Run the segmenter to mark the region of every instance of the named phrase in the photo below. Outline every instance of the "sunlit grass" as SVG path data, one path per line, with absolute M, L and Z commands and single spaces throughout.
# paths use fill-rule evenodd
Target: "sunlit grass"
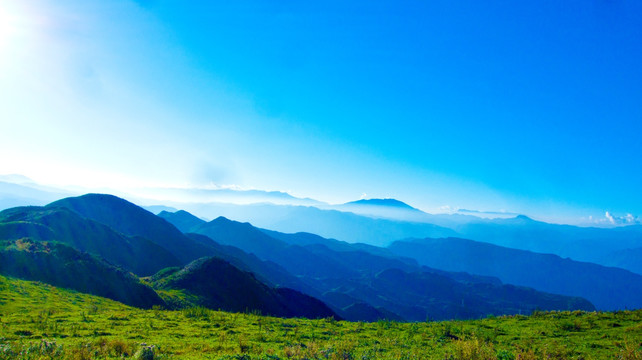
M 129 307 L 113 301 L 36 283 L 0 277 L 0 359 L 49 359 L 53 358 L 82 359 L 151 358 L 212 359 L 501 359 L 642 359 L 642 311 L 624 311 L 613 313 L 557 312 L 537 313 L 530 317 L 522 316 L 493 317 L 472 321 L 405 323 L 382 321 L 375 323 L 347 322 L 330 319 L 311 320 L 265 317 L 258 314 L 229 313 L 200 308 L 171 311 L 158 309 L 144 310 Z

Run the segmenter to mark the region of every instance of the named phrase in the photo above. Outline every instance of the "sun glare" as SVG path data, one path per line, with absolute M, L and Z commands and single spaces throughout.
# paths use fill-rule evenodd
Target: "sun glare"
M 8 46 L 11 40 L 11 38 L 17 31 L 17 27 L 18 19 L 17 11 L 14 6 L 7 1 L 3 0 L 0 0 L 0 54 L 3 54 L 8 51 Z M 6 60 L 9 56 L 0 56 Z
M 9 27 L 9 20 L 4 7 L 4 4 L 0 3 L 0 48 L 3 48 L 7 37 L 8 37 Z

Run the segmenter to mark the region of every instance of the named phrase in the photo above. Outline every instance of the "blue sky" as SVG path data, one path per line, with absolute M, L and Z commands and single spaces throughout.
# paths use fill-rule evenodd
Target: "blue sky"
M 548 221 L 579 223 L 604 220 L 606 210 L 615 216 L 642 216 L 642 146 L 639 140 L 642 126 L 642 3 L 621 0 L 516 2 L 506 1 L 355 2 L 233 1 L 176 1 L 0 0 L 0 95 L 6 101 L 0 110 L 0 150 L 5 154 L 0 161 L 0 173 L 20 173 L 50 184 L 118 187 L 215 185 L 284 191 L 329 202 L 344 202 L 362 197 L 395 197 L 428 211 L 460 208 L 524 213 Z

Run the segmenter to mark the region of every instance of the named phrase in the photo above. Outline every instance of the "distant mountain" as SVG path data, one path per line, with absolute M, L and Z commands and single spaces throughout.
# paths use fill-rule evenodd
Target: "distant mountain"
M 214 218 L 221 216 L 240 222 L 249 222 L 258 227 L 288 233 L 306 232 L 316 234 L 328 238 L 340 240 L 352 243 L 363 243 L 379 246 L 383 246 L 395 240 L 410 237 L 445 237 L 458 235 L 454 230 L 424 222 L 412 222 L 360 215 L 350 212 L 334 210 L 323 210 L 315 207 L 262 204 L 239 205 L 221 204 L 190 204 L 182 208 L 201 217 Z M 173 207 L 181 207 L 174 203 Z
M 126 236 L 101 223 L 82 217 L 78 214 L 66 208 L 58 207 L 34 207 L 19 207 L 5 210 L 0 213 L 0 240 L 14 240 L 26 237 L 40 241 L 56 241 L 64 243 L 76 249 L 96 255 L 114 264 L 140 275 L 150 275 L 166 267 L 182 264 L 174 255 L 164 248 L 142 237 L 134 237 Z
M 137 278 L 93 256 L 78 251 L 66 245 L 53 242 L 46 242 L 34 241 L 26 238 L 9 241 L 0 241 L 0 274 L 30 280 L 36 280 L 56 286 L 67 288 L 112 299 L 131 306 L 146 308 L 150 308 L 154 305 L 165 305 L 162 299 L 149 287 L 139 282 Z
M 636 225 L 610 228 L 580 227 L 576 226 L 551 224 L 537 221 L 523 215 L 507 219 L 482 219 L 455 227 L 454 228 L 462 237 L 506 247 L 543 253 L 550 253 L 580 261 L 593 262 L 604 265 L 611 265 L 605 258 L 605 254 L 609 254 L 619 250 L 642 247 L 642 226 Z
M 436 223 L 432 221 L 437 219 L 434 215 L 428 214 L 401 201 L 394 199 L 363 199 L 338 205 L 322 207 L 319 207 L 323 209 L 338 210 L 344 212 L 349 212 L 364 216 L 380 219 L 386 219 L 396 221 L 420 223 Z
M 52 201 L 71 195 L 67 191 L 45 187 L 36 184 L 29 179 L 17 175 L 9 176 L 0 176 L 0 210 L 6 209 L 19 206 L 42 206 Z
M 290 245 L 306 246 L 309 245 L 323 245 L 335 251 L 350 251 L 355 250 L 354 244 L 346 243 L 348 242 L 332 239 L 328 239 L 315 234 L 304 232 L 300 232 L 292 234 L 264 229 L 259 229 L 263 232 L 273 238 L 283 241 Z
M 166 220 L 172 224 L 182 232 L 187 233 L 193 232 L 199 226 L 207 222 L 208 221 L 199 218 L 186 211 L 182 210 L 172 212 L 168 211 L 162 211 L 158 213 L 158 216 Z
M 242 223 L 230 220 L 223 217 L 219 217 L 209 222 L 203 223 L 190 231 L 201 234 L 209 237 L 218 243 L 225 245 L 231 245 L 239 248 L 247 252 L 255 254 L 260 257 L 266 259 L 271 259 L 273 254 L 287 247 L 286 243 L 271 237 L 248 223 Z
M 332 316 L 337 317 L 337 315 L 321 301 L 291 289 L 280 288 L 274 289 L 267 286 L 259 281 L 250 273 L 241 271 L 226 261 L 218 258 L 202 258 L 191 263 L 181 270 L 169 273 L 166 277 L 155 277 L 154 287 L 165 289 L 172 289 L 186 291 L 188 296 L 192 297 L 197 304 L 208 308 L 236 312 L 260 311 L 262 314 L 283 317 L 296 317 L 319 318 Z
M 398 208 L 416 211 L 421 211 L 401 201 L 390 198 L 387 199 L 363 199 L 346 203 L 345 202 L 344 206 L 364 206 L 383 207 Z
M 507 283 L 530 287 L 547 292 L 572 296 L 580 296 L 589 300 L 600 310 L 612 310 L 642 307 L 642 276 L 621 269 L 564 259 L 556 255 L 543 254 L 497 246 L 492 244 L 457 238 L 445 238 L 440 239 L 414 239 L 395 242 L 388 248 L 397 254 L 412 257 L 424 265 L 448 271 L 460 271 L 476 274 L 496 277 Z
M 209 203 L 216 202 L 220 203 L 241 204 L 267 203 L 285 205 L 293 205 L 312 206 L 324 204 L 322 202 L 309 198 L 301 198 L 293 196 L 287 192 L 277 191 L 269 191 L 249 189 L 250 190 L 227 188 L 200 188 L 195 187 L 191 188 L 152 188 L 138 189 L 137 193 L 140 197 L 171 199 L 166 204 L 172 201 L 199 203 Z
M 175 212 L 179 210 L 177 209 L 172 207 L 161 205 L 150 205 L 148 206 L 140 206 L 144 209 L 155 214 L 159 214 L 159 213 L 164 211 L 169 212 Z
M 604 265 L 622 268 L 629 270 L 637 274 L 642 275 L 642 246 L 637 248 L 618 250 L 611 253 L 605 255 L 599 262 Z

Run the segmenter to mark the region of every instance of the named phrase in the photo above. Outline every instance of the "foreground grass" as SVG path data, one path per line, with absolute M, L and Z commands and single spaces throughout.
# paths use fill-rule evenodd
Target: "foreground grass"
M 475 359 L 642 359 L 642 311 L 624 311 L 612 313 L 559 312 L 539 313 L 529 317 L 523 316 L 493 317 L 481 320 L 416 323 L 399 323 L 384 321 L 376 323 L 353 323 L 330 319 L 312 320 L 264 317 L 257 314 L 234 314 L 198 308 L 176 311 L 136 309 L 108 300 L 36 283 L 0 277 L 0 359 L 106 359 L 127 358 L 152 359 Z

